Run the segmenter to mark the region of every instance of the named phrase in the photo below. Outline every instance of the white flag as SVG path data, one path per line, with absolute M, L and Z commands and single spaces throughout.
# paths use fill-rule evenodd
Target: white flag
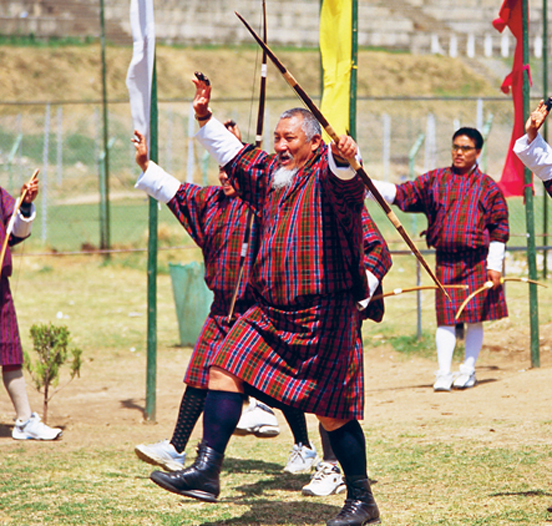
M 151 94 L 155 49 L 155 28 L 154 21 L 153 0 L 131 0 L 130 9 L 130 20 L 133 39 L 133 54 L 127 75 L 126 84 L 129 91 L 130 105 L 134 128 L 144 134 L 147 139 L 148 151 L 150 143 L 150 120 Z

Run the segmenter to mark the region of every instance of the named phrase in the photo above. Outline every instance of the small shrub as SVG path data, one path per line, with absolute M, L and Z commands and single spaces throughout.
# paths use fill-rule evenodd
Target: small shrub
M 30 374 L 36 389 L 43 394 L 43 421 L 47 422 L 48 403 L 51 399 L 61 388 L 51 392 L 51 388 L 55 388 L 59 384 L 60 370 L 61 366 L 70 360 L 70 378 L 66 385 L 76 376 L 80 376 L 81 358 L 82 350 L 75 348 L 69 349 L 70 333 L 66 326 L 55 326 L 51 324 L 36 324 L 31 327 L 30 332 L 33 343 L 34 349 L 38 355 L 38 360 L 33 363 L 28 354 L 24 351 L 24 366 Z

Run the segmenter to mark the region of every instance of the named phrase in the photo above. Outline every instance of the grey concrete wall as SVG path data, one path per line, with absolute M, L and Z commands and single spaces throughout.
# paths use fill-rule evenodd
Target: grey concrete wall
M 485 39 L 495 55 L 504 49 L 500 35 L 490 23 L 498 15 L 499 0 L 365 0 L 359 0 L 359 45 L 410 50 L 417 53 L 441 52 L 448 53 L 455 48 L 460 55 L 468 52 L 468 40 L 472 38 L 472 47 L 477 55 L 483 54 Z M 233 13 L 238 10 L 255 28 L 260 25 L 261 0 L 155 0 L 156 37 L 160 42 L 188 44 L 231 44 L 252 43 L 251 38 Z M 0 34 L 34 35 L 38 37 L 67 36 L 99 36 L 98 2 L 94 0 L 0 0 Z M 317 46 L 319 23 L 319 0 L 267 0 L 269 39 L 273 44 L 310 47 Z M 120 43 L 131 43 L 128 16 L 130 0 L 105 0 L 108 40 Z M 542 0 L 530 0 L 531 37 L 540 35 Z

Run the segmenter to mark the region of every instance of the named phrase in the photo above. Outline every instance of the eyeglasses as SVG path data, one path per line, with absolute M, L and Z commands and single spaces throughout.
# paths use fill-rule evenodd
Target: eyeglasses
M 464 153 L 466 153 L 472 150 L 475 150 L 476 148 L 471 146 L 465 145 L 459 145 L 453 144 L 452 147 L 452 152 L 461 151 Z

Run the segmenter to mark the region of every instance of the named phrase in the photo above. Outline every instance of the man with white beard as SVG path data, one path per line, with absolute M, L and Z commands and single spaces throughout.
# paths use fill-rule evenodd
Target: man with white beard
M 312 113 L 298 107 L 282 114 L 274 133 L 275 156 L 248 145 L 244 146 L 213 117 L 209 105 L 211 85 L 195 78 L 196 91 L 193 104 L 201 128 L 196 137 L 228 174 L 231 183 L 260 219 L 261 230 L 258 254 L 250 275 L 257 302 L 234 325 L 211 363 L 208 394 L 205 402 L 203 436 L 196 461 L 187 469 L 172 473 L 153 472 L 150 479 L 168 491 L 207 501 L 216 501 L 220 490 L 220 472 L 226 447 L 240 416 L 244 392 L 264 401 L 269 397 L 273 406 L 287 405 L 316 415 L 328 433 L 332 447 L 345 475 L 347 498 L 340 513 L 327 526 L 359 526 L 379 523 L 379 512 L 370 488 L 366 468 L 366 446 L 363 432 L 358 420 L 363 417 L 364 402 L 362 360 L 362 347 L 357 345 L 361 319 L 356 303 L 374 294 L 384 272 L 375 265 L 374 272 L 365 271 L 362 218 L 365 190 L 361 180 L 344 160 L 357 155 L 357 146 L 351 137 L 342 136 L 338 144 L 324 145 L 320 128 Z

